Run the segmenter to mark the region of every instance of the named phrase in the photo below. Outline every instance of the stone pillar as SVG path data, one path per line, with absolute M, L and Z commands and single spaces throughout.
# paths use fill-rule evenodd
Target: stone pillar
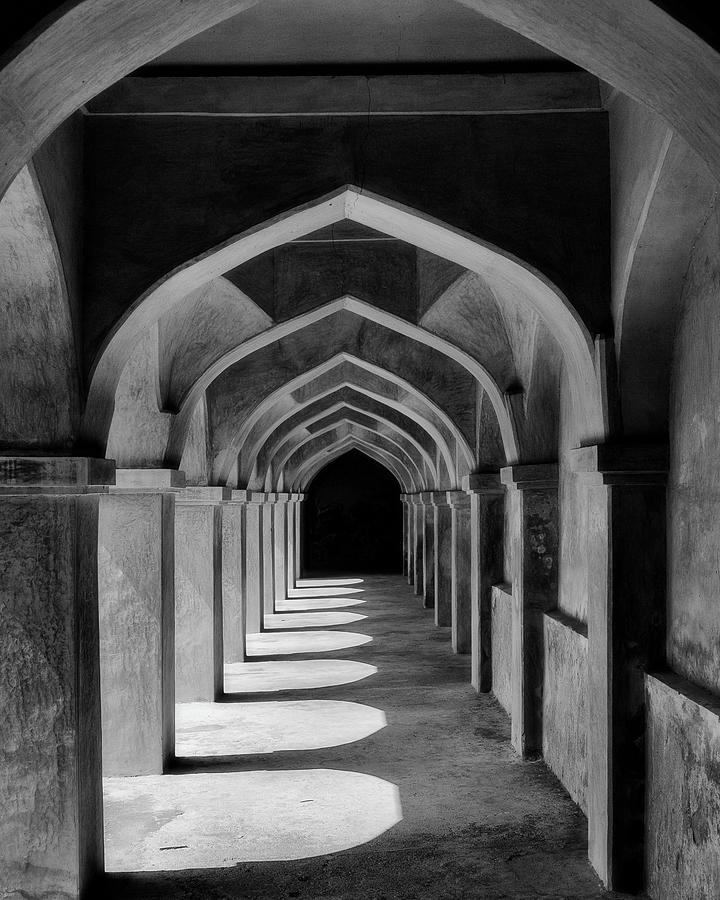
M 291 591 L 295 586 L 295 568 L 296 564 L 295 559 L 295 509 L 297 502 L 297 494 L 291 492 L 288 503 L 285 505 L 286 511 L 286 570 L 285 575 L 286 593 L 288 597 Z
M 264 590 L 263 542 L 263 494 L 252 492 L 237 492 L 245 495 L 246 508 L 245 513 L 245 574 L 244 583 L 246 622 L 246 634 L 255 634 L 261 631 L 262 621 Z
M 405 573 L 408 584 L 412 585 L 413 581 L 415 546 L 414 523 L 414 506 L 411 495 L 405 494 L 405 501 L 406 537 L 406 546 L 407 564 Z
M 274 609 L 287 599 L 287 542 L 288 538 L 287 519 L 287 511 L 289 506 L 290 494 L 286 493 L 276 493 L 273 508 L 273 552 L 274 574 Z
M 471 564 L 471 499 L 464 491 L 451 491 L 446 494 L 451 507 L 451 633 L 453 652 L 460 654 L 470 654 L 472 649 Z
M 222 605 L 223 627 L 223 659 L 225 663 L 243 662 L 246 658 L 246 536 L 246 491 L 231 490 L 229 498 L 222 503 Z
M 512 638 L 512 694 L 511 741 L 516 752 L 526 759 L 542 751 L 542 705 L 544 662 L 544 634 L 543 613 L 557 607 L 558 496 L 557 489 L 557 464 L 511 466 L 501 469 L 501 479 L 510 489 L 511 506 Z
M 36 899 L 49 897 L 78 898 L 85 895 L 88 884 L 103 868 L 103 845 L 98 610 L 98 518 L 100 494 L 113 479 L 113 461 L 73 457 L 4 457 L 0 458 L 0 695 L 2 699 L 0 734 L 0 879 L 3 896 Z
M 175 494 L 185 485 L 184 473 L 167 469 L 117 469 L 116 486 L 101 500 L 99 522 L 99 590 L 100 662 L 102 699 L 103 769 L 105 775 L 136 775 L 161 773 L 174 754 L 175 659 L 174 650 L 174 588 Z
M 264 493 L 262 507 L 262 552 L 261 556 L 263 573 L 263 622 L 265 616 L 274 614 L 275 604 L 275 591 L 274 578 L 275 570 L 274 559 L 275 555 L 274 548 L 274 513 L 273 508 L 275 501 L 275 493 Z
M 435 559 L 434 555 L 435 537 L 434 510 L 432 503 L 432 492 L 423 492 L 419 495 L 422 505 L 422 542 L 423 549 L 422 572 L 422 587 L 423 607 L 433 609 L 435 601 L 435 581 L 434 577 Z
M 433 571 L 435 622 L 436 626 L 450 626 L 452 621 L 452 510 L 448 502 L 448 492 L 432 492 L 433 529 L 434 533 L 433 552 Z
M 478 473 L 465 477 L 463 487 L 470 496 L 470 609 L 471 613 L 470 630 L 471 682 L 476 691 L 486 693 L 492 689 L 492 587 L 503 580 L 503 544 L 505 500 L 505 490 L 497 473 Z
M 295 548 L 294 552 L 295 562 L 295 581 L 301 577 L 302 573 L 303 536 L 302 531 L 302 505 L 305 495 L 301 493 L 296 495 L 297 499 L 294 510 L 295 520 L 294 534 L 295 540 Z
M 664 667 L 666 571 L 666 480 L 669 454 L 666 447 L 601 445 L 573 450 L 572 465 L 586 490 L 585 501 L 588 506 L 588 823 L 590 860 L 605 884 L 615 891 L 636 892 L 642 889 L 645 827 L 645 672 Z
M 412 575 L 412 583 L 414 587 L 414 594 L 421 595 L 423 591 L 424 572 L 423 568 L 424 562 L 424 507 L 422 503 L 420 494 L 413 494 L 411 498 L 413 506 L 413 534 L 414 544 L 413 557 L 414 565 Z
M 188 487 L 176 496 L 175 529 L 175 666 L 176 702 L 213 701 L 223 693 L 222 531 L 222 502 L 230 498 L 230 488 L 213 487 Z
M 407 577 L 409 572 L 409 528 L 408 505 L 407 499 L 405 494 L 400 494 L 400 500 L 402 507 L 402 572 L 403 576 Z

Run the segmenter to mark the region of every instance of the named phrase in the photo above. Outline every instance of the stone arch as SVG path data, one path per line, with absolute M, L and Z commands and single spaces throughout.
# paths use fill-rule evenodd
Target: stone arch
M 305 444 L 345 423 L 369 430 L 368 426 L 362 419 L 381 421 L 365 414 L 355 415 L 355 411 L 341 403 L 337 409 L 328 410 L 317 418 L 318 429 L 295 439 L 289 438 L 279 446 L 267 466 L 265 478 L 265 490 L 274 490 L 270 481 L 272 472 L 282 473 L 293 454 Z M 415 466 L 421 479 L 426 469 L 434 483 L 437 484 L 437 472 L 428 454 L 403 432 L 394 430 L 389 434 L 384 431 L 376 430 L 377 434 L 385 438 L 405 452 L 407 457 Z M 327 424 L 320 424 L 324 419 L 328 419 Z M 413 451 L 417 454 L 417 458 L 413 455 Z
M 397 463 L 392 459 L 356 436 L 349 436 L 339 441 L 332 449 L 319 451 L 317 456 L 308 461 L 307 465 L 298 469 L 289 485 L 289 489 L 295 491 L 305 491 L 315 475 L 328 464 L 351 449 L 356 449 L 378 462 L 394 475 L 405 493 L 413 493 L 419 491 L 419 486 L 413 482 L 408 473 L 404 473 L 396 468 Z
M 85 102 L 124 76 L 182 42 L 256 4 L 251 0 L 206 0 L 189 3 L 182 0 L 141 0 L 117 4 L 110 0 L 72 1 L 45 18 L 5 54 L 0 77 L 0 96 L 7 98 L 2 123 L 5 136 L 0 157 L 0 195 L 46 137 Z M 515 0 L 461 0 L 466 6 L 567 58 L 656 111 L 694 147 L 716 175 L 720 170 L 720 113 L 715 102 L 720 90 L 720 58 L 714 49 L 649 0 L 578 0 L 570 5 L 562 0 Z M 670 68 L 665 63 L 670 57 L 678 62 Z M 68 46 L 74 47 L 71 60 L 66 53 Z
M 327 395 L 330 405 L 324 407 L 318 412 L 306 417 L 304 411 L 306 407 L 318 406 L 316 398 L 300 407 L 298 411 L 287 419 L 291 419 L 299 414 L 304 416 L 301 422 L 292 425 L 291 430 L 281 430 L 282 422 L 278 422 L 278 426 L 261 445 L 256 445 L 255 449 L 246 456 L 248 468 L 251 464 L 260 472 L 262 468 L 260 460 L 264 457 L 271 461 L 288 442 L 292 440 L 293 436 L 322 418 L 342 409 L 346 409 L 372 419 L 389 427 L 399 429 L 416 447 L 423 457 L 435 481 L 438 481 L 438 469 L 428 450 L 406 428 L 402 428 L 397 421 L 392 421 L 380 412 L 372 408 L 364 408 L 344 397 L 333 403 L 335 391 Z M 382 402 L 381 409 L 389 409 Z M 406 422 L 411 421 L 404 417 Z M 436 452 L 438 448 L 434 445 Z
M 0 429 L 3 447 L 66 451 L 74 446 L 80 421 L 81 401 L 74 328 L 64 269 L 51 219 L 34 169 L 31 164 L 20 171 L 0 202 L 0 261 L 2 268 L 0 287 L 0 359 Z
M 497 293 L 508 291 L 519 294 L 546 321 L 562 348 L 582 440 L 599 440 L 607 433 L 600 388 L 595 372 L 593 340 L 566 296 L 541 273 L 507 252 L 419 212 L 349 185 L 312 203 L 295 208 L 224 243 L 174 271 L 154 285 L 136 301 L 106 339 L 93 367 L 84 422 L 84 438 L 88 443 L 103 445 L 112 410 L 114 387 L 130 347 L 141 333 L 181 298 L 208 281 L 258 255 L 302 235 L 346 219 L 351 220 L 435 254 L 482 275 Z M 510 414 L 496 385 L 483 368 L 478 373 L 506 434 L 513 434 Z M 516 459 L 515 447 L 505 446 L 508 460 Z
M 474 464 L 474 457 L 472 451 L 459 429 L 447 414 L 416 388 L 396 375 L 358 358 L 346 353 L 341 353 L 313 369 L 298 376 L 275 391 L 254 407 L 253 411 L 244 420 L 241 426 L 233 431 L 233 437 L 228 446 L 224 448 L 217 463 L 216 477 L 220 484 L 226 483 L 230 471 L 239 452 L 252 428 L 270 407 L 281 398 L 308 384 L 322 375 L 348 362 L 359 369 L 363 369 L 400 388 L 433 413 L 428 419 L 438 421 L 446 431 L 454 440 L 458 456 L 458 462 L 462 462 L 465 470 L 462 474 L 472 471 Z M 443 453 L 449 472 L 457 473 L 457 463 L 449 453 Z

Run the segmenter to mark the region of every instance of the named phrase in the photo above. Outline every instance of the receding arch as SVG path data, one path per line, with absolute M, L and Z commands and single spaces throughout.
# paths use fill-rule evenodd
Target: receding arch
M 173 441 L 181 441 L 194 405 L 212 382 L 231 366 L 255 352 L 279 340 L 299 332 L 305 328 L 339 313 L 345 311 L 382 326 L 394 332 L 431 348 L 445 355 L 468 371 L 485 389 L 498 415 L 498 421 L 502 438 L 509 460 L 517 459 L 519 451 L 515 428 L 504 393 L 499 389 L 496 380 L 478 360 L 441 336 L 437 335 L 398 316 L 351 296 L 347 295 L 326 305 L 269 328 L 225 354 L 209 367 L 186 394 L 175 422 Z
M 379 404 L 384 408 L 395 411 L 400 417 L 407 418 L 406 410 L 400 402 L 358 385 L 341 383 L 307 398 L 288 410 L 267 410 L 268 425 L 255 437 L 252 431 L 240 453 L 243 463 L 239 472 L 245 481 L 249 478 L 255 460 L 261 449 L 274 435 L 286 421 L 319 401 L 347 391 L 363 396 Z M 411 420 L 428 435 L 428 439 L 438 451 L 443 462 L 452 458 L 452 451 L 441 432 L 431 423 L 420 417 Z M 342 401 L 362 412 L 366 412 L 343 396 Z
M 356 436 L 349 436 L 344 438 L 331 448 L 320 451 L 317 456 L 311 459 L 293 475 L 293 479 L 290 483 L 290 489 L 294 491 L 304 491 L 314 476 L 326 465 L 351 448 L 357 449 L 382 465 L 396 477 L 401 487 L 405 493 L 412 493 L 418 491 L 418 486 L 413 483 L 411 479 L 402 476 L 394 467 L 394 461 L 379 452 L 371 445 L 367 444 Z
M 312 432 L 301 438 L 290 446 L 279 448 L 276 464 L 269 464 L 266 476 L 265 490 L 273 490 L 270 480 L 272 471 L 282 472 L 293 455 L 306 445 L 319 437 L 345 425 L 369 434 L 373 434 L 396 447 L 408 465 L 413 467 L 419 479 L 424 480 L 423 466 L 428 466 L 428 456 L 413 444 L 408 448 L 402 443 L 410 443 L 406 435 L 399 432 L 391 435 L 371 428 L 360 419 L 352 415 L 350 411 L 340 409 L 323 416 L 335 420 L 319 426 L 317 431 Z M 413 450 L 418 451 L 418 460 L 413 455 Z M 430 469 L 431 478 L 433 476 L 432 468 Z M 324 417 L 319 417 L 320 422 Z
M 350 185 L 310 203 L 296 208 L 251 229 L 193 259 L 150 287 L 129 309 L 104 342 L 92 370 L 83 433 L 88 444 L 103 445 L 112 413 L 114 388 L 128 352 L 139 334 L 189 292 L 256 256 L 296 238 L 345 219 L 351 220 L 416 246 L 480 274 L 498 294 L 507 291 L 519 294 L 546 322 L 563 350 L 573 401 L 581 427 L 581 440 L 600 439 L 607 433 L 600 388 L 595 370 L 593 340 L 577 313 L 563 293 L 538 270 L 497 247 L 451 227 L 427 215 Z M 513 436 L 512 419 L 504 398 L 484 368 L 479 366 L 477 376 L 488 393 L 507 437 Z M 517 446 L 506 446 L 507 460 L 517 459 Z
M 400 429 L 397 425 L 378 413 L 362 409 L 346 401 L 341 401 L 308 418 L 304 423 L 298 425 L 290 432 L 284 435 L 279 443 L 269 446 L 263 446 L 262 451 L 266 450 L 267 461 L 262 467 L 268 471 L 274 470 L 281 471 L 297 444 L 298 439 L 303 439 L 301 432 L 311 425 L 319 423 L 342 412 L 348 414 L 349 421 L 356 421 L 355 414 L 367 419 L 381 426 L 386 426 L 394 431 L 413 446 L 422 459 L 434 482 L 438 484 L 438 476 L 436 464 L 426 449 L 406 431 Z M 258 489 L 249 484 L 248 489 Z M 259 470 L 258 477 L 263 472 Z
M 250 431 L 266 409 L 283 396 L 309 383 L 320 375 L 346 363 L 350 363 L 402 388 L 406 393 L 418 399 L 423 405 L 432 410 L 434 415 L 454 438 L 459 455 L 470 472 L 474 466 L 474 456 L 463 435 L 450 418 L 425 395 L 412 385 L 395 375 L 372 364 L 346 353 L 340 353 L 315 368 L 296 377 L 272 393 L 254 408 L 253 412 L 245 419 L 241 428 L 235 431 L 232 441 L 223 450 L 217 466 L 217 479 L 220 484 L 225 483 L 234 462 Z M 446 463 L 450 471 L 455 471 L 455 464 L 452 458 L 446 458 Z

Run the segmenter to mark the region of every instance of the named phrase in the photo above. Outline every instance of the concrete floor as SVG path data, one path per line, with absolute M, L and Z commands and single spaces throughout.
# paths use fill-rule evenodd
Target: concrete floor
M 227 703 L 182 705 L 178 711 L 178 764 L 175 773 L 156 777 L 106 780 L 106 838 L 109 868 L 117 869 L 97 888 L 101 897 L 190 899 L 359 898 L 366 900 L 492 898 L 606 898 L 622 896 L 602 891 L 585 857 L 585 820 L 541 762 L 520 762 L 510 750 L 508 719 L 491 697 L 475 695 L 468 683 L 469 661 L 450 652 L 449 629 L 434 627 L 431 616 L 400 577 L 372 577 L 351 586 L 318 582 L 297 592 L 279 609 L 272 632 L 253 642 L 253 652 L 264 656 L 226 672 Z M 352 589 L 356 612 L 367 618 L 351 623 L 360 640 L 349 641 L 341 627 L 333 633 L 326 618 L 314 632 L 307 611 L 317 609 L 318 597 L 337 597 L 338 609 L 346 603 Z M 292 623 L 298 626 L 296 634 L 282 634 Z

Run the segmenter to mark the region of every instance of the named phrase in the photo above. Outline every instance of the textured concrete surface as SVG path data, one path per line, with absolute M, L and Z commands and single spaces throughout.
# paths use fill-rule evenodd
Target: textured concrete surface
M 336 652 L 326 662 L 375 666 L 376 673 L 359 681 L 311 690 L 289 677 L 277 695 L 245 693 L 244 702 L 219 704 L 231 719 L 258 703 L 257 722 L 274 701 L 283 707 L 309 701 L 360 704 L 383 713 L 388 724 L 352 742 L 318 750 L 280 750 L 280 742 L 296 741 L 303 729 L 297 716 L 284 732 L 281 716 L 273 727 L 274 752 L 184 760 L 178 772 L 160 778 L 114 779 L 106 787 L 107 835 L 112 866 L 136 871 L 108 875 L 103 897 L 187 900 L 191 898 L 367 898 L 393 900 L 416 898 L 544 898 L 550 900 L 606 897 L 585 858 L 585 819 L 541 762 L 521 762 L 510 749 L 508 720 L 490 696 L 477 697 L 469 683 L 469 659 L 453 655 L 445 634 L 434 629 L 431 611 L 422 609 L 401 577 L 366 579 L 363 631 L 374 640 L 356 648 Z M 279 668 L 316 663 L 311 653 L 272 663 Z M 195 731 L 182 739 L 210 749 L 210 732 Z M 235 730 L 216 730 L 218 743 Z
M 174 496 L 156 493 L 103 496 L 100 503 L 99 525 L 98 578 L 100 636 L 100 667 L 102 694 L 103 772 L 107 775 L 136 775 L 160 772 L 171 754 L 174 735 Z
M 717 697 L 695 687 L 677 676 L 646 677 L 647 718 L 647 748 L 649 763 L 647 790 L 647 865 L 648 893 L 656 900 L 693 900 L 720 896 L 720 706 Z
M 510 713 L 512 698 L 512 687 L 511 683 L 512 667 L 512 598 L 510 585 L 494 587 L 492 591 L 492 691 L 495 697 L 506 712 Z
M 543 691 L 543 758 L 584 812 L 587 812 L 586 798 L 588 773 L 587 764 L 587 727 L 588 705 L 587 690 L 588 641 L 581 625 L 557 613 L 544 615 L 545 669 Z

